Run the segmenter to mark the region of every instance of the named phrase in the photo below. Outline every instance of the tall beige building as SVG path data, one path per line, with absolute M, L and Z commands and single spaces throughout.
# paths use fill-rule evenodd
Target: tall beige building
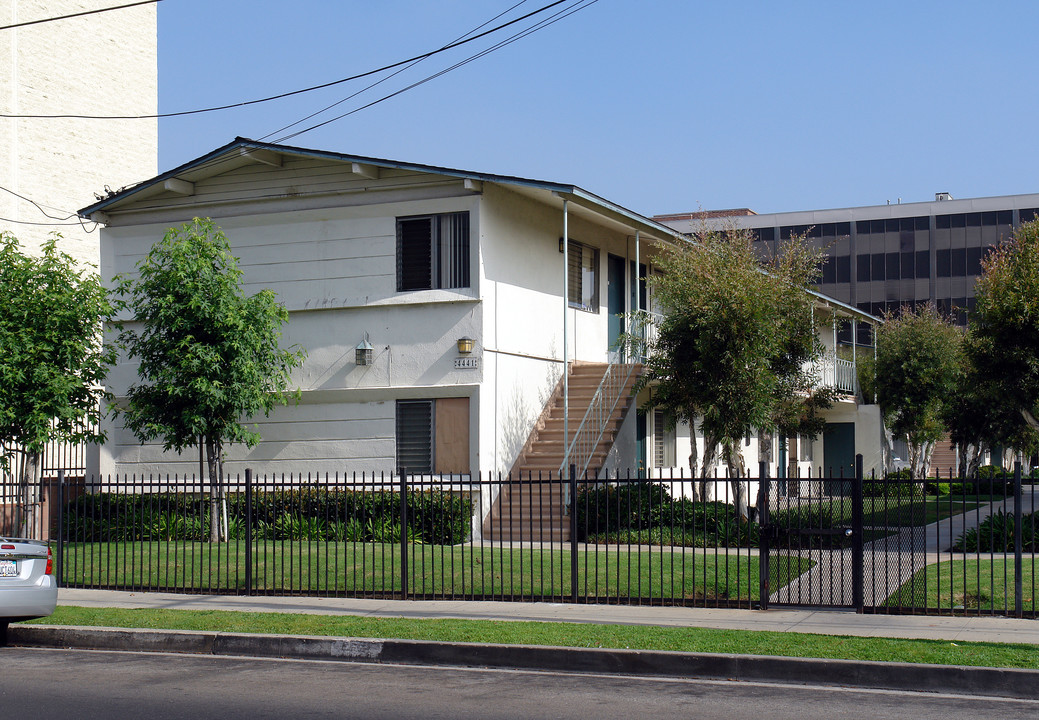
M 99 235 L 92 223 L 78 224 L 74 211 L 95 201 L 94 193 L 104 194 L 105 185 L 115 190 L 151 177 L 157 173 L 157 119 L 0 118 L 0 230 L 14 233 L 26 247 L 35 248 L 54 230 L 63 234 L 62 247 L 77 258 L 97 265 L 99 258 Z M 0 30 L 0 115 L 154 115 L 157 111 L 157 5 L 150 4 Z M 0 28 L 120 5 L 110 0 L 0 0 Z

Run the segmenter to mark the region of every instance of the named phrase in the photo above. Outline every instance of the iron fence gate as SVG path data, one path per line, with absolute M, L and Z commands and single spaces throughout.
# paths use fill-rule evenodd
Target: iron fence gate
M 1037 496 L 1031 477 L 1026 485 L 1019 462 L 1012 475 L 992 473 L 985 477 L 966 479 L 939 475 L 921 481 L 905 476 L 863 477 L 862 456 L 857 456 L 854 477 L 827 477 L 820 482 L 840 492 L 825 494 L 790 492 L 813 479 L 773 480 L 761 475 L 758 498 L 761 575 L 761 606 L 778 605 L 852 608 L 860 612 L 991 613 L 1036 617 L 1036 602 Z M 776 555 L 797 558 L 811 567 L 788 583 L 778 583 L 765 570 Z

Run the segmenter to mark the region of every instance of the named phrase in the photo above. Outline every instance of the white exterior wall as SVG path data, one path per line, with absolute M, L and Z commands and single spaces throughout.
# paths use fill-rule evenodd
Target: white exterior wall
M 563 210 L 535 202 L 504 187 L 485 185 L 481 219 L 481 262 L 484 320 L 485 399 L 481 411 L 481 457 L 489 460 L 482 468 L 508 472 L 562 374 L 564 354 L 563 317 L 565 311 L 569 328 L 569 361 L 602 363 L 608 361 L 607 254 L 633 258 L 633 240 L 623 232 L 592 223 L 572 209 L 568 214 L 568 238 L 599 250 L 599 311 L 594 313 L 565 306 L 563 298 L 564 256 L 559 250 L 559 240 L 563 235 Z M 628 467 L 634 457 L 634 422 L 623 426 L 610 462 Z M 643 248 L 643 262 L 653 254 L 648 247 Z M 573 428 L 581 422 L 581 415 L 573 414 Z
M 246 293 L 270 287 L 291 313 L 284 331 L 282 346 L 298 345 L 309 351 L 305 364 L 293 373 L 293 386 L 302 389 L 301 404 L 279 408 L 271 418 L 256 420 L 263 441 L 251 450 L 238 445 L 227 448 L 227 470 L 233 474 L 249 466 L 264 472 L 391 472 L 395 465 L 394 401 L 399 398 L 470 397 L 471 468 L 480 468 L 478 423 L 482 369 L 454 369 L 458 338 L 469 335 L 482 345 L 479 273 L 471 272 L 471 289 L 396 292 L 396 217 L 435 212 L 469 211 L 473 239 L 479 235 L 480 197 L 469 195 L 463 197 L 258 215 L 214 216 L 239 258 Z M 110 442 L 100 451 L 99 472 L 197 472 L 197 451 L 164 454 L 157 443 L 141 447 L 134 437 L 109 421 Z M 130 272 L 167 229 L 168 223 L 106 227 L 103 260 L 104 277 Z M 121 397 L 136 378 L 136 366 L 123 361 L 109 377 L 111 391 Z M 372 365 L 357 367 L 354 350 L 366 333 L 375 350 Z M 475 259 L 479 243 L 470 246 Z
M 157 113 L 157 63 L 156 8 L 154 4 L 6 30 L 0 33 L 0 114 L 24 114 L 144 115 Z M 103 193 L 106 185 L 114 189 L 155 176 L 157 161 L 157 120 L 12 119 L 0 117 L 0 185 L 44 206 L 49 215 L 64 218 L 94 200 L 92 192 Z M 0 230 L 12 232 L 27 249 L 36 250 L 52 231 L 60 231 L 64 239 L 59 247 L 80 260 L 97 265 L 99 249 L 98 232 L 89 233 L 72 217 L 62 226 L 33 225 L 28 223 L 54 222 L 27 201 L 0 191 Z M 104 0 L 8 0 L 0 5 L 0 24 L 7 25 L 112 6 Z
M 308 350 L 307 361 L 292 377 L 304 396 L 299 406 L 280 407 L 271 418 L 256 420 L 263 441 L 254 448 L 228 447 L 226 468 L 233 473 L 250 466 L 260 472 L 390 472 L 395 466 L 394 400 L 405 398 L 470 397 L 470 469 L 508 472 L 563 372 L 564 256 L 558 251 L 563 225 L 562 210 L 493 183 L 483 183 L 481 194 L 463 191 L 461 182 L 391 170 L 360 192 L 334 163 L 289 157 L 281 168 L 248 164 L 196 183 L 194 196 L 155 193 L 145 199 L 146 211 L 115 212 L 103 233 L 102 274 L 107 278 L 130 272 L 169 227 L 208 214 L 225 233 L 240 261 L 246 293 L 271 287 L 290 312 L 282 346 L 297 344 Z M 396 217 L 459 211 L 470 212 L 470 289 L 396 292 Z M 570 213 L 569 237 L 599 249 L 599 312 L 569 309 L 571 361 L 607 361 L 607 253 L 628 256 L 634 242 L 619 229 Z M 156 443 L 142 448 L 132 436 L 109 421 L 110 442 L 101 450 L 96 469 L 104 474 L 197 472 L 198 452 L 164 453 Z M 136 366 L 123 361 L 110 376 L 111 389 L 118 398 L 136 378 Z M 271 193 L 290 181 L 292 191 L 313 187 L 318 181 L 336 189 L 322 200 Z M 474 338 L 477 369 L 455 369 L 458 338 Z M 366 335 L 375 349 L 372 365 L 357 367 L 353 351 Z M 621 445 L 634 448 L 634 423 L 628 423 L 630 437 Z

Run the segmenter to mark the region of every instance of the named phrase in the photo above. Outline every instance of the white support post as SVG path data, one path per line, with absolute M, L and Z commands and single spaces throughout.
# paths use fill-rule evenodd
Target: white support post
M 564 251 L 563 274 L 563 335 L 564 409 L 564 435 L 563 439 L 564 453 L 564 468 L 569 468 L 570 448 L 568 433 L 569 393 L 568 371 L 569 365 L 569 290 L 568 277 L 569 271 L 568 200 L 563 198 L 563 247 Z
M 635 238 L 635 273 L 634 286 L 635 308 L 634 317 L 639 325 L 642 344 L 646 342 L 648 335 L 646 323 L 640 315 L 641 305 L 641 287 L 640 264 L 640 234 L 638 229 L 636 229 Z M 638 357 L 637 361 L 642 362 L 644 357 Z M 635 362 L 636 358 L 630 358 L 629 362 Z

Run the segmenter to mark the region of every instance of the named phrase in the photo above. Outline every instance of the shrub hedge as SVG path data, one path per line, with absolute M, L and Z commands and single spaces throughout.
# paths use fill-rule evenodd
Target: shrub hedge
M 1014 552 L 1014 518 L 1012 513 L 1007 513 L 1001 510 L 991 515 L 981 522 L 978 528 L 972 528 L 960 535 L 953 546 L 953 550 L 971 552 Z M 1036 532 L 1036 523 L 1038 512 L 1022 515 L 1022 552 L 1035 552 L 1039 547 L 1039 536 Z
M 578 490 L 575 505 L 578 539 L 582 542 L 716 547 L 757 545 L 758 524 L 741 519 L 732 505 L 717 501 L 695 502 L 687 498 L 672 498 L 667 488 L 662 484 L 645 481 L 585 486 Z
M 368 492 L 312 487 L 252 494 L 253 537 L 257 539 L 396 542 L 400 540 L 400 495 L 396 492 Z M 209 538 L 210 508 L 208 497 L 196 494 L 147 494 L 131 495 L 99 493 L 83 495 L 69 502 L 63 510 L 64 534 L 69 541 L 84 542 L 168 540 L 204 540 Z M 468 496 L 437 491 L 407 493 L 407 528 L 409 541 L 433 544 L 455 544 L 464 541 L 470 533 L 474 501 Z M 245 537 L 245 493 L 234 493 L 227 496 L 229 537 L 236 539 Z

